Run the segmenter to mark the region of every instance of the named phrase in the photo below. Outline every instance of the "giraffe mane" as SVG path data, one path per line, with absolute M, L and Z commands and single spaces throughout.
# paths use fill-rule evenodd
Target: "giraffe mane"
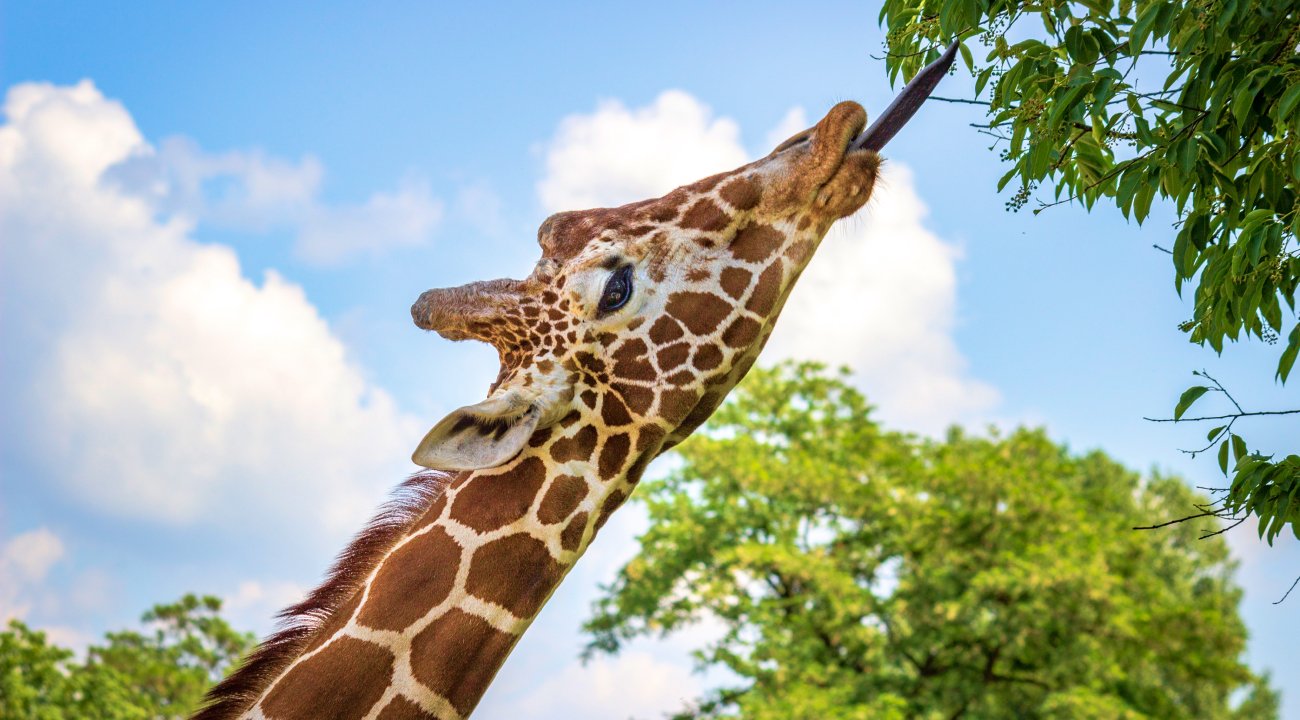
M 203 704 L 190 720 L 230 720 L 244 713 L 260 695 L 310 643 L 328 618 L 350 599 L 393 546 L 408 533 L 412 526 L 444 492 L 453 475 L 438 471 L 423 471 L 413 475 L 400 484 L 372 518 L 338 556 L 323 581 L 301 601 L 282 610 L 276 616 L 276 628 L 237 668 L 207 693 Z

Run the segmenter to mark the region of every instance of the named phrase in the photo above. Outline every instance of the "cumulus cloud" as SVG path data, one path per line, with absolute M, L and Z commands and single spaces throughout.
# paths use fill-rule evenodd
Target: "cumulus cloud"
M 222 611 L 236 627 L 252 629 L 260 635 L 265 634 L 272 629 L 271 619 L 281 610 L 300 601 L 307 596 L 308 589 L 296 583 L 277 580 L 260 581 L 256 580 L 244 580 L 233 591 L 224 594 Z
M 322 265 L 333 265 L 362 253 L 402 246 L 415 246 L 425 243 L 443 217 L 443 204 L 433 199 L 429 186 L 423 181 L 407 180 L 393 193 L 375 193 L 363 205 L 316 208 L 304 221 L 295 246 L 299 257 L 309 262 Z
M 952 336 L 955 324 L 957 246 L 936 236 L 923 225 L 928 210 L 914 188 L 910 171 L 900 163 L 888 163 L 868 209 L 834 227 L 795 289 L 763 358 L 768 361 L 786 357 L 849 365 L 886 420 L 904 428 L 934 433 L 951 423 L 986 419 L 1000 399 L 995 388 L 968 375 L 965 361 Z M 646 108 L 629 109 L 617 101 L 601 102 L 593 113 L 565 117 L 546 149 L 546 175 L 538 185 L 539 198 L 549 211 L 596 206 L 612 206 L 662 194 L 675 187 L 751 160 L 741 143 L 739 125 L 729 118 L 715 116 L 709 108 L 685 92 L 668 91 Z M 767 135 L 763 153 L 811 123 L 802 108 L 792 108 Z
M 797 106 L 789 109 L 777 124 L 765 136 L 764 149 L 770 151 L 795 134 L 808 128 L 813 124 L 808 120 L 805 109 Z
M 11 619 L 25 617 L 31 609 L 34 596 L 42 590 L 42 586 L 51 568 L 64 557 L 65 548 L 61 539 L 47 528 L 39 528 L 11 538 L 0 547 L 0 628 Z
M 839 223 L 830 232 L 793 291 L 767 349 L 770 357 L 814 358 L 836 366 L 848 365 L 889 422 L 920 432 L 937 433 L 953 422 L 984 419 L 1001 398 L 994 387 L 968 376 L 965 361 L 952 336 L 956 313 L 956 266 L 961 251 L 926 229 L 923 220 L 928 210 L 915 191 L 910 169 L 898 163 L 887 164 L 869 205 L 861 215 Z
M 395 191 L 375 193 L 363 203 L 337 206 L 323 203 L 319 196 L 324 171 L 320 161 L 308 155 L 296 163 L 257 151 L 206 152 L 189 138 L 167 138 L 156 146 L 136 146 L 127 158 L 106 169 L 106 179 L 126 193 L 143 198 L 163 216 L 186 218 L 214 227 L 255 232 L 285 229 L 295 234 L 294 252 L 299 259 L 318 265 L 335 265 L 358 256 L 427 243 L 443 217 L 443 203 L 433 196 L 427 182 L 412 178 L 403 181 Z
M 709 107 L 683 91 L 672 90 L 662 93 L 650 106 L 631 110 L 615 99 L 601 102 L 594 113 L 563 118 L 556 133 L 545 149 L 545 175 L 538 185 L 540 200 L 548 212 L 616 205 L 660 195 L 680 185 L 746 163 L 748 156 L 740 144 L 740 125 L 728 118 L 715 117 Z
M 310 519 L 311 527 L 338 530 L 351 527 L 368 513 L 380 491 L 408 468 L 402 460 L 419 435 L 419 423 L 399 411 L 389 395 L 369 382 L 300 287 L 269 271 L 258 283 L 243 277 L 237 256 L 228 246 L 197 243 L 190 235 L 192 218 L 170 213 L 164 200 L 126 190 L 110 170 L 159 152 L 142 137 L 127 110 L 84 81 L 72 88 L 30 83 L 11 88 L 5 102 L 6 123 L 0 127 L 0 295 L 4 409 L 3 451 L 75 500 L 106 514 L 174 523 L 280 514 Z M 309 165 L 267 170 L 272 179 L 249 185 L 286 203 L 309 202 L 319 173 Z
M 641 651 L 629 651 L 613 657 L 600 656 L 585 664 L 571 661 L 499 714 L 504 717 L 563 718 L 574 720 L 601 720 L 609 718 L 657 717 L 679 710 L 702 694 L 702 684 L 685 663 L 657 659 L 653 654 Z

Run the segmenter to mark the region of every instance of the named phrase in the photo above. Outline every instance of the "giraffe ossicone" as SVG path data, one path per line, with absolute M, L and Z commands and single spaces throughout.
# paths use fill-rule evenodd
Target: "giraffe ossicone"
M 530 276 L 427 291 L 411 309 L 416 324 L 452 340 L 483 340 L 498 349 L 501 368 L 484 401 L 456 410 L 431 428 L 412 458 L 435 472 L 415 476 L 406 487 L 415 495 L 374 521 L 343 554 L 325 584 L 303 603 L 286 611 L 287 625 L 210 695 L 211 703 L 197 718 L 384 720 L 468 717 L 516 642 L 611 514 L 629 497 L 650 460 L 688 436 L 710 415 L 756 360 L 793 285 L 834 221 L 860 210 L 870 196 L 881 161 L 875 150 L 860 143 L 867 113 L 855 102 L 834 106 L 822 120 L 755 162 L 675 190 L 660 198 L 613 208 L 559 213 L 544 221 L 537 236 L 543 255 Z

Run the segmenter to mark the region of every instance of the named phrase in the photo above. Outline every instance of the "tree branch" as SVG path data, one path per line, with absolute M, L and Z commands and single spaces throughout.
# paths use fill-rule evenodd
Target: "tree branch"
M 1296 587 L 1300 582 L 1300 577 L 1297 577 L 1297 579 L 1280 599 L 1271 604 L 1277 605 L 1282 603 Z
M 1274 416 L 1281 415 L 1300 414 L 1300 409 L 1293 409 L 1291 410 L 1243 412 L 1230 414 L 1211 416 L 1205 416 L 1190 418 L 1185 417 L 1176 419 L 1172 418 L 1155 418 L 1145 417 L 1142 419 L 1153 422 L 1194 422 L 1210 420 L 1214 420 L 1235 419 L 1244 417 L 1261 416 Z
M 1136 530 L 1150 530 L 1205 517 L 1214 517 L 1222 519 L 1234 519 L 1231 515 L 1224 515 L 1223 511 L 1215 511 L 1213 512 L 1204 512 L 1181 518 L 1150 526 L 1136 526 L 1131 529 Z

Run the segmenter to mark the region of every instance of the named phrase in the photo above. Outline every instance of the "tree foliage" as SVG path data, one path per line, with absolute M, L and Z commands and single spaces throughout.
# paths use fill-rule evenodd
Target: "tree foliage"
M 221 602 L 219 598 L 189 594 L 172 604 L 156 605 L 142 616 L 146 632 L 128 631 L 107 633 L 104 644 L 90 647 L 85 662 L 75 660 L 73 651 L 50 644 L 45 635 L 14 619 L 0 636 L 0 717 L 15 720 L 155 720 L 186 717 L 199 706 L 205 692 L 254 646 L 254 636 L 233 630 L 219 615 Z
M 682 465 L 664 479 L 646 481 L 635 497 L 649 509 L 650 529 L 639 539 L 640 551 L 598 600 L 587 624 L 590 652 L 617 652 L 629 638 L 675 632 L 706 616 L 721 624 L 722 635 L 696 652 L 702 665 L 725 667 L 740 681 L 712 693 L 681 717 L 789 720 L 824 718 L 1276 718 L 1277 695 L 1241 661 L 1247 635 L 1237 610 L 1240 594 L 1223 538 L 1195 539 L 1213 527 L 1210 519 L 1179 525 L 1163 536 L 1132 532 L 1135 521 L 1194 502 L 1196 495 L 1175 477 L 1142 478 L 1098 452 L 1074 456 L 1035 430 L 979 439 L 954 430 L 941 442 L 886 432 L 870 419 L 866 400 L 843 380 L 806 364 L 753 372 L 703 429 L 679 448 Z
M 1300 328 L 1296 316 L 1296 294 L 1300 279 L 1300 54 L 1300 5 L 1291 0 L 886 0 L 879 17 L 886 26 L 890 78 L 910 77 L 950 39 L 961 39 L 963 61 L 973 75 L 977 102 L 988 106 L 987 132 L 1010 167 L 997 186 L 1018 188 L 1008 205 L 1017 210 L 1045 183 L 1056 200 L 1034 210 L 1073 200 L 1090 209 L 1099 201 L 1115 204 L 1125 216 L 1144 222 L 1156 197 L 1169 201 L 1179 214 L 1170 251 L 1177 292 L 1194 285 L 1192 316 L 1179 327 L 1192 341 L 1222 352 L 1226 342 L 1255 338 L 1280 347 L 1275 380 L 1285 384 L 1300 352 Z M 1252 451 L 1233 426 L 1239 419 L 1278 412 L 1247 411 L 1236 405 L 1206 437 L 1231 481 L 1217 511 L 1226 515 L 1255 514 L 1269 542 L 1289 524 L 1300 535 L 1300 455 L 1274 456 Z M 1202 384 L 1184 393 L 1175 416 L 1183 420 L 1189 405 L 1211 388 Z

